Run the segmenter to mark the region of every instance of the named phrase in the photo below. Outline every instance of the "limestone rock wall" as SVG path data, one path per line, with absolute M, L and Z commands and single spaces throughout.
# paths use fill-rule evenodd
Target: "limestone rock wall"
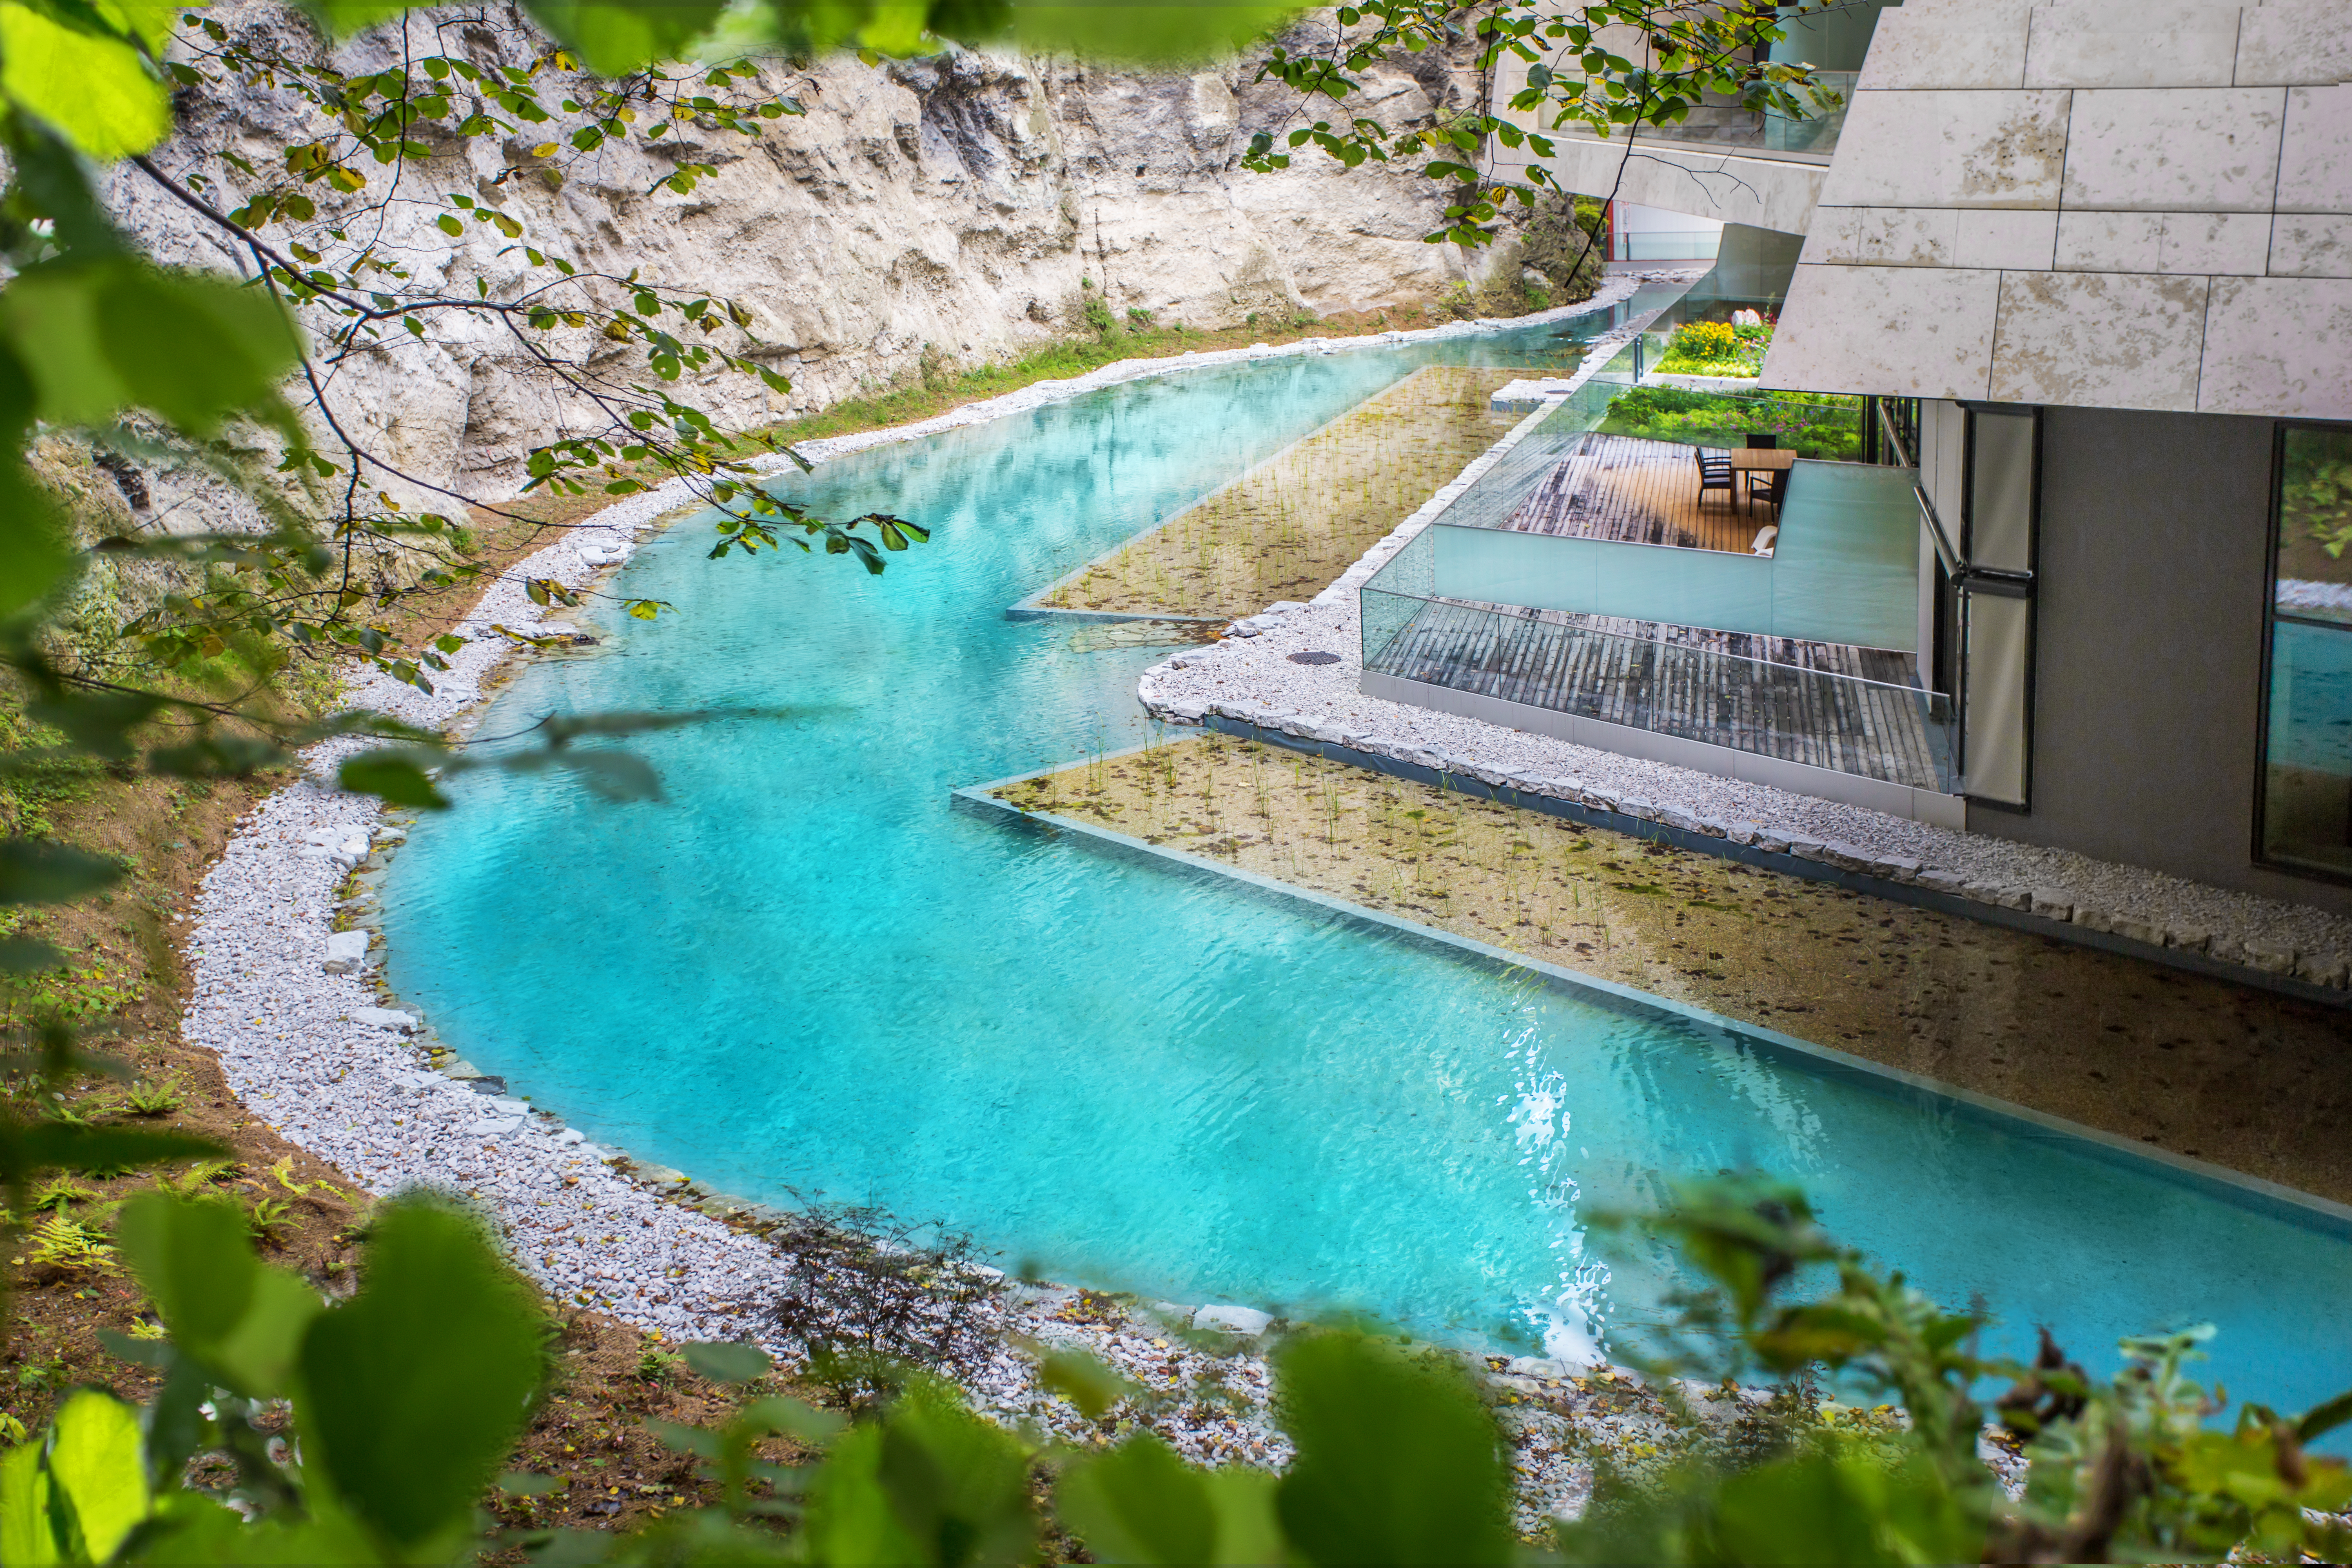
M 1089 288 L 1114 309 L 1210 327 L 1237 323 L 1253 311 L 1359 310 L 1428 300 L 1465 274 L 1460 253 L 1420 238 L 1438 223 L 1442 187 L 1407 173 L 1346 171 L 1310 147 L 1278 174 L 1250 174 L 1236 164 L 1253 132 L 1295 124 L 1296 95 L 1252 82 L 1242 61 L 1189 73 L 1106 70 L 1071 61 L 957 49 L 941 57 L 867 66 L 847 57 L 771 68 L 771 86 L 798 97 L 808 113 L 771 123 L 758 140 L 715 133 L 688 144 L 719 171 L 685 196 L 658 186 L 673 163 L 633 147 L 566 162 L 560 184 L 530 172 L 530 144 L 568 128 L 529 128 L 502 145 L 486 139 L 409 166 L 403 178 L 471 195 L 523 224 L 527 242 L 581 264 L 702 289 L 749 307 L 759 357 L 793 379 L 786 395 L 736 375 L 714 379 L 692 394 L 736 423 L 806 412 L 917 374 L 927 352 L 952 363 L 1002 359 L 1075 327 Z M 527 449 L 588 418 L 584 401 L 552 386 L 495 321 L 439 316 L 425 341 L 396 334 L 333 363 L 329 384 L 341 417 L 408 479 L 420 500 L 436 485 L 487 500 L 515 492 Z M 158 154 L 163 168 L 211 177 L 225 198 L 237 182 L 209 153 L 225 146 L 257 162 L 319 132 L 301 106 L 278 94 L 195 90 L 183 96 L 193 133 Z M 520 290 L 527 272 L 505 239 L 484 228 L 453 240 L 432 226 L 437 206 L 395 200 L 370 217 L 372 236 L 419 280 Z M 345 68 L 370 69 L 449 47 L 453 31 L 478 58 L 528 63 L 521 23 L 470 27 L 448 14 L 421 14 L 341 47 Z M 159 252 L 176 260 L 250 270 L 229 239 L 128 168 L 115 176 L 114 198 Z M 1475 97 L 1476 83 L 1434 56 L 1402 63 L 1349 109 L 1399 126 Z M 296 30 L 285 12 L 248 0 L 209 12 L 237 28 Z

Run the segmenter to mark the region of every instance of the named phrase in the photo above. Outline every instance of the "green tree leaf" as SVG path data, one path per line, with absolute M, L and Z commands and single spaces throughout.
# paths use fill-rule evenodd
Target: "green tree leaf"
M 363 752 L 345 760 L 337 771 L 341 787 L 350 793 L 374 795 L 393 805 L 443 810 L 451 805 L 425 772 L 426 760 L 435 754 L 415 751 L 380 750 Z
M 1326 1332 L 1293 1341 L 1276 1358 L 1276 1387 L 1297 1457 L 1277 1490 L 1278 1516 L 1297 1556 L 1315 1563 L 1501 1563 L 1511 1558 L 1512 1539 L 1507 1521 L 1507 1478 L 1495 1422 L 1459 1368 L 1412 1360 L 1398 1350 L 1352 1332 Z
M 51 1511 L 53 1489 L 49 1475 L 42 1464 L 41 1442 L 37 1440 L 15 1447 L 0 1461 L 0 1561 L 14 1566 L 54 1563 L 62 1560 Z
M 436 1201 L 412 1197 L 387 1204 L 375 1229 L 363 1286 L 350 1301 L 320 1315 L 304 1338 L 296 1405 L 306 1444 L 306 1469 L 394 1551 L 408 1555 L 433 1546 L 453 1549 L 477 1500 L 499 1471 L 523 1424 L 526 1402 L 541 1377 L 538 1318 L 527 1290 L 473 1218 Z
M 694 1373 L 715 1383 L 751 1384 L 768 1374 L 772 1364 L 768 1355 L 755 1344 L 740 1342 L 693 1342 L 681 1344 L 680 1352 Z
M 0 0 L 0 95 L 55 128 L 90 158 L 110 161 L 147 150 L 163 140 L 173 129 L 169 94 L 131 45 L 88 25 L 68 25 L 58 11 Z
M 178 1348 L 237 1393 L 255 1399 L 285 1395 L 306 1326 L 322 1309 L 317 1295 L 297 1275 L 263 1265 L 254 1254 L 247 1215 L 226 1200 L 178 1200 L 152 1192 L 133 1200 L 124 1212 L 117 1233 L 126 1258 L 157 1307 Z
M 1076 1463 L 1064 1471 L 1054 1490 L 1058 1518 L 1083 1541 L 1096 1562 L 1108 1563 L 1196 1564 L 1217 1562 L 1218 1519 L 1207 1480 L 1155 1436 L 1141 1432 L 1105 1453 Z
M 0 903 L 50 903 L 66 901 L 108 887 L 120 879 L 123 870 L 114 860 L 65 846 L 38 840 L 15 838 L 0 840 Z
M 652 62 L 678 58 L 717 23 L 725 7 L 712 0 L 530 0 L 523 8 L 560 41 L 578 49 L 591 69 L 606 76 L 618 75 Z
M 23 449 L 37 415 L 36 384 L 11 347 L 0 342 L 0 619 L 15 616 L 47 595 L 69 572 L 75 560 L 65 542 L 64 530 L 46 493 L 29 480 L 23 467 Z
M 138 1409 L 106 1393 L 85 1388 L 70 1395 L 55 1416 L 47 1469 L 58 1493 L 69 1503 L 81 1548 L 92 1562 L 106 1562 L 151 1510 Z
M 218 277 L 164 272 L 127 258 L 57 261 L 26 271 L 0 293 L 0 330 L 37 386 L 39 417 L 63 425 L 99 425 L 127 405 L 145 406 L 194 437 L 212 436 L 226 416 L 241 411 L 275 412 L 278 384 L 300 359 L 300 342 L 282 306 L 267 294 Z

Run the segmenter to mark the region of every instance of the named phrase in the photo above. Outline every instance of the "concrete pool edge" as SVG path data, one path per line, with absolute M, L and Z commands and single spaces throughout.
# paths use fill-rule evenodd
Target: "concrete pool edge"
M 1883 1095 L 1923 1097 L 2022 1137 L 2063 1142 L 2106 1163 L 2156 1171 L 2166 1178 L 2238 1205 L 2352 1241 L 2352 1205 L 1909 1071 L 1884 1065 L 1790 1035 L 1349 902 L 1328 894 L 1064 816 L 1030 812 L 997 797 L 994 792 L 1085 764 L 1064 763 L 950 791 L 950 806 L 998 825 L 1034 832 L 1072 834 L 1091 849 L 1238 888 L 1259 898 L 1309 906 L 1337 920 L 1461 960 L 1496 975 L 1520 973 L 1620 1013 L 1671 1020 L 1790 1061 L 1814 1075 L 1852 1082 Z M 1110 761 L 1146 750 L 1138 745 L 1085 761 Z

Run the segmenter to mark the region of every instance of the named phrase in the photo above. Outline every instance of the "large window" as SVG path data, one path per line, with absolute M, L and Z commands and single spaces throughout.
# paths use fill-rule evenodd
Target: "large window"
M 2352 426 L 2286 426 L 2282 429 L 2277 468 L 2276 531 L 2260 834 L 2261 858 L 2284 866 L 2352 876 Z

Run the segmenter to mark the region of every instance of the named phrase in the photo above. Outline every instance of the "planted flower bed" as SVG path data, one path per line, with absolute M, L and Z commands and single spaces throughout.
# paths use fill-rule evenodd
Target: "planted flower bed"
M 1612 403 L 1599 429 L 1604 434 L 1623 435 L 1697 446 L 1740 447 L 1750 432 L 1775 435 L 1778 444 L 1809 458 L 1852 461 L 1860 456 L 1862 401 L 1853 395 L 1808 393 L 1719 394 L 1647 385 L 1625 392 Z

